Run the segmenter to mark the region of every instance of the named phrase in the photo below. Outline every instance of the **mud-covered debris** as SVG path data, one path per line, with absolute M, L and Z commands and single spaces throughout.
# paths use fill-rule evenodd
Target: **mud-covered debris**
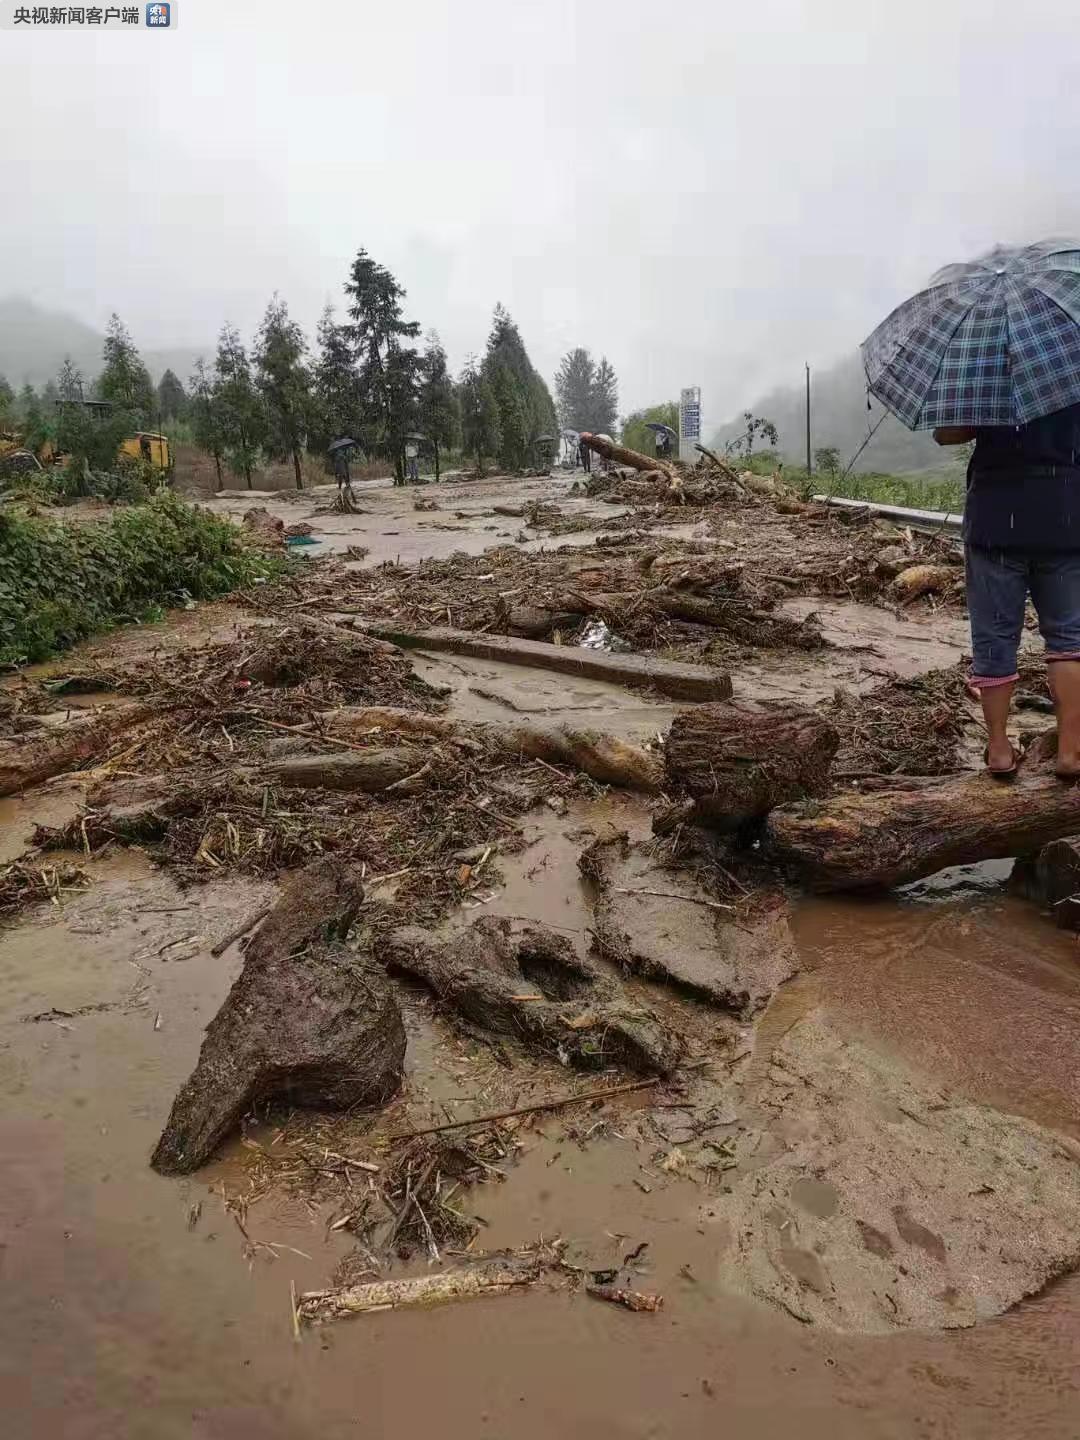
M 389 970 L 406 973 L 424 981 L 467 1022 L 483 1031 L 515 1037 L 565 1063 L 585 1070 L 617 1065 L 633 1070 L 669 1075 L 685 1053 L 681 1037 L 638 1003 L 632 1003 L 592 962 L 581 959 L 568 939 L 536 925 L 515 931 L 509 920 L 486 916 L 455 937 L 441 940 L 414 926 L 391 931 L 379 940 L 375 955 Z
M 340 862 L 326 857 L 294 876 L 245 952 L 243 971 L 208 1028 L 195 1070 L 179 1092 L 151 1162 L 163 1174 L 187 1173 L 199 1167 L 253 1106 L 271 1101 L 332 1110 L 383 1103 L 398 1088 L 406 1042 L 400 1011 L 384 975 L 341 944 L 364 898 L 357 874 Z
M 285 524 L 280 518 L 272 516 L 265 507 L 251 507 L 242 516 L 242 526 L 250 541 L 261 548 L 272 550 L 282 549 L 285 544 Z

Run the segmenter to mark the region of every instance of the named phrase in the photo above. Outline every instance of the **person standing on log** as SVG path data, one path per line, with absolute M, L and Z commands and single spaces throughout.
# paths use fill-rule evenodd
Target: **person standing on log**
M 964 524 L 967 599 L 972 637 L 973 663 L 968 685 L 979 697 L 989 735 L 985 759 L 989 773 L 1002 780 L 1015 777 L 1020 757 L 1006 733 L 1011 699 L 1018 678 L 1017 659 L 1027 598 L 1030 593 L 1044 641 L 1058 726 L 1057 775 L 1072 781 L 1080 776 L 1080 431 L 1080 403 L 1021 426 L 940 427 L 933 434 L 940 445 L 975 443 L 968 469 Z
M 593 454 L 583 438 L 579 440 L 578 449 L 578 457 L 581 467 L 586 474 L 591 474 L 592 465 L 591 454 Z

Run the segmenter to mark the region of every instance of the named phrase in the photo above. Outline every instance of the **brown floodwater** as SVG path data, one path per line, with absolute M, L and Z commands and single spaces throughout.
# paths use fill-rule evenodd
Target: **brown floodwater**
M 0 937 L 0 1268 L 5 1302 L 0 1320 L 0 1390 L 11 1437 L 335 1437 L 436 1432 L 450 1440 L 481 1436 L 756 1437 L 793 1431 L 808 1437 L 1075 1437 L 1080 1431 L 1080 1284 L 1074 1275 L 995 1320 L 964 1331 L 870 1337 L 824 1333 L 718 1287 L 716 1214 L 723 1199 L 682 1177 L 660 1175 L 620 1133 L 619 1113 L 582 1147 L 554 1116 L 524 1135 L 524 1154 L 503 1182 L 474 1191 L 469 1207 L 485 1219 L 484 1246 L 516 1245 L 559 1234 L 600 1265 L 648 1241 L 639 1287 L 665 1295 L 659 1314 L 633 1314 L 579 1294 L 542 1290 L 430 1310 L 367 1316 L 292 1338 L 288 1291 L 324 1285 L 348 1244 L 293 1196 L 272 1193 L 250 1207 L 248 1232 L 280 1246 L 278 1261 L 248 1260 L 219 1188 L 243 1189 L 246 1155 L 239 1145 L 191 1180 L 161 1179 L 146 1164 L 176 1087 L 190 1070 L 201 1032 L 238 970 L 236 950 L 212 960 L 209 945 L 269 892 L 242 882 L 181 892 L 134 855 L 91 861 L 95 886 Z M 825 1005 L 839 1022 L 975 1098 L 1076 1132 L 1077 943 L 1019 901 L 978 894 L 960 899 L 807 902 L 797 920 L 799 945 L 809 970 L 777 996 L 757 1036 L 763 1054 L 810 1005 Z M 577 937 L 586 914 L 566 832 L 627 821 L 634 807 L 617 803 L 540 824 L 525 854 L 502 861 L 507 883 L 490 909 L 555 922 Z M 409 1011 L 411 1087 L 435 1064 L 448 1039 L 429 1017 Z M 829 1212 L 830 1187 L 809 1181 L 797 1198 L 813 1214 Z M 472 1104 L 468 1084 L 446 1085 L 446 1102 Z M 200 1222 L 188 1228 L 190 1206 L 202 1201 Z

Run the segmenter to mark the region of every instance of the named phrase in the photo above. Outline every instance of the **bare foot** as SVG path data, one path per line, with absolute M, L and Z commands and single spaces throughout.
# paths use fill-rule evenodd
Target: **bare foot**
M 1080 779 L 1080 752 L 1074 751 L 1064 751 L 1058 750 L 1055 766 L 1055 772 L 1060 779 L 1067 780 L 1073 780 Z

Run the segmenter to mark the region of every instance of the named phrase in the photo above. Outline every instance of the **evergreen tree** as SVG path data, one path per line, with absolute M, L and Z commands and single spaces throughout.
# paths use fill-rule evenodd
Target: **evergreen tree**
M 602 357 L 600 363 L 596 368 L 591 393 L 590 415 L 592 432 L 614 436 L 618 426 L 618 387 L 615 372 L 606 357 Z
M 437 333 L 432 330 L 427 336 L 425 352 L 420 367 L 419 416 L 420 428 L 431 441 L 434 447 L 435 481 L 440 479 L 440 449 L 450 449 L 459 443 L 461 420 L 458 397 L 447 367 L 447 358 Z
M 187 413 L 187 395 L 181 381 L 171 369 L 166 369 L 157 388 L 157 413 L 161 423 L 172 422 L 185 418 Z
M 59 400 L 66 403 L 81 403 L 84 398 L 84 380 L 81 372 L 73 363 L 70 358 L 66 356 L 56 381 Z
M 500 448 L 499 411 L 491 386 L 474 356 L 469 356 L 460 381 L 458 393 L 461 417 L 463 451 L 467 454 L 475 457 L 478 472 L 483 475 L 485 457 L 496 454 Z
M 568 352 L 563 358 L 555 378 L 560 423 L 564 426 L 579 431 L 593 431 L 592 411 L 596 378 L 596 368 L 588 350 L 578 347 Z
M 268 441 L 271 452 L 276 458 L 292 460 L 297 490 L 303 489 L 301 455 L 305 444 L 310 411 L 311 378 L 305 362 L 307 343 L 299 324 L 290 319 L 286 303 L 275 295 L 268 307 L 257 337 L 255 357 L 258 387 L 266 402 L 268 421 Z
M 24 447 L 36 453 L 50 436 L 50 430 L 41 401 L 31 384 L 25 383 L 20 392 L 18 403 L 18 417 Z
M 248 489 L 252 489 L 252 472 L 261 459 L 261 449 L 267 430 L 265 411 L 261 398 L 253 383 L 247 352 L 235 327 L 226 324 L 221 331 L 215 365 L 218 421 L 221 427 L 226 461 L 233 472 L 244 477 Z
M 0 375 L 0 430 L 4 429 L 12 423 L 16 406 L 14 391 L 4 376 Z
M 546 385 L 532 365 L 517 327 L 502 304 L 496 306 L 483 369 L 499 409 L 500 444 L 498 453 L 501 464 L 514 469 L 524 468 L 529 462 L 536 439 L 542 434 L 554 432 L 557 425 L 554 403 Z
M 100 398 L 131 414 L 137 427 L 146 426 L 153 411 L 155 395 L 149 374 L 129 333 L 115 312 L 111 317 L 107 328 L 103 354 L 104 366 L 97 385 Z
M 403 483 L 403 454 L 406 434 L 413 428 L 419 375 L 419 357 L 415 349 L 403 343 L 419 335 L 419 324 L 403 320 L 402 305 L 406 293 L 388 270 L 359 249 L 344 290 L 349 298 L 348 313 L 352 322 L 347 331 L 354 348 L 358 370 L 359 422 L 366 451 L 393 459 L 397 483 Z
M 348 328 L 336 321 L 332 307 L 327 305 L 320 318 L 317 333 L 317 355 L 314 371 L 312 431 L 308 441 L 324 453 L 333 440 L 347 436 L 360 439 L 353 431 L 359 431 L 359 393 L 354 351 Z
M 196 443 L 214 457 L 218 491 L 223 487 L 222 461 L 225 450 L 225 439 L 220 417 L 215 378 L 208 369 L 204 359 L 198 358 L 189 382 L 191 413 Z

